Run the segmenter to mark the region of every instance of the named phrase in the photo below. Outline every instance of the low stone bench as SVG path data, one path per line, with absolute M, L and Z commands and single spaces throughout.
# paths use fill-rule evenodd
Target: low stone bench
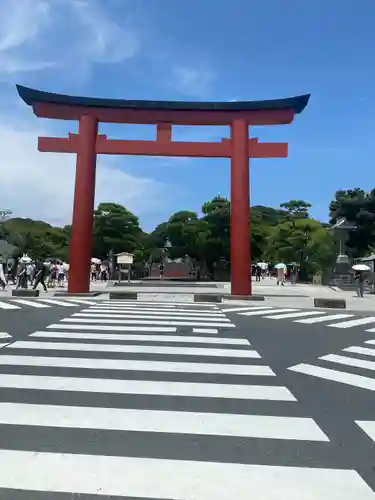
M 337 298 L 314 298 L 314 305 L 315 307 L 324 308 L 330 308 L 345 309 L 346 307 L 346 301 L 345 299 Z
M 41 292 L 37 289 L 36 290 L 30 289 L 16 289 L 12 290 L 12 296 L 17 297 L 39 297 L 39 293 Z
M 222 296 L 221 294 L 209 293 L 195 293 L 194 296 L 194 302 L 213 302 L 217 303 L 222 302 Z
M 133 291 L 114 291 L 109 293 L 109 299 L 112 300 L 137 300 L 138 298 L 138 293 Z

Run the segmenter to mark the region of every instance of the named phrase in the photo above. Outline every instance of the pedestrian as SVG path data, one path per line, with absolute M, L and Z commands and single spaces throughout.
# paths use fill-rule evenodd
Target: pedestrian
M 159 265 L 159 276 L 160 280 L 163 280 L 164 278 L 164 264 L 162 261 Z
M 44 291 L 47 292 L 47 288 L 45 282 L 45 278 L 47 274 L 47 269 L 43 262 L 39 261 L 36 264 L 36 271 L 35 280 L 33 288 L 34 291 L 40 283 L 43 287 Z
M 257 265 L 255 273 L 256 275 L 256 281 L 261 281 L 262 271 L 261 267 Z
M 281 267 L 283 268 L 277 268 L 277 285 L 279 285 L 284 286 L 285 276 L 285 268 Z
M 4 271 L 4 268 L 3 263 L 0 259 L 0 285 L 2 289 L 2 291 L 6 291 L 5 290 L 7 283 Z
M 356 286 L 356 288 L 357 296 L 363 298 L 364 294 L 364 273 L 361 271 L 355 271 L 354 278 Z

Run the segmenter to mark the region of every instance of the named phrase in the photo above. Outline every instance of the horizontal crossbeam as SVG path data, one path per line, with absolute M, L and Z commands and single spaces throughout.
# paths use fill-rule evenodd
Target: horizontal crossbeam
M 224 139 L 220 142 L 186 142 L 162 140 L 155 141 L 133 140 L 115 140 L 109 139 L 104 135 L 98 135 L 96 143 L 96 154 L 123 155 L 157 156 L 186 157 L 197 157 L 228 158 L 232 157 L 232 143 L 231 139 Z M 38 150 L 44 152 L 79 153 L 79 135 L 70 133 L 68 138 L 61 138 L 39 137 L 38 142 Z M 258 143 L 258 139 L 252 138 L 248 140 L 248 152 L 249 158 L 276 158 L 288 156 L 288 143 Z

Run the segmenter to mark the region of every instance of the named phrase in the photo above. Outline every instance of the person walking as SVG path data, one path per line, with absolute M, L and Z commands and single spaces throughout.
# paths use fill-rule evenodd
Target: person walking
M 7 282 L 4 271 L 4 266 L 2 261 L 0 259 L 0 286 L 2 289 L 2 291 L 6 291 L 5 290 L 7 283 Z
M 35 280 L 33 288 L 34 291 L 40 283 L 43 287 L 44 291 L 47 292 L 47 287 L 45 283 L 45 278 L 47 274 L 47 269 L 43 262 L 39 261 L 36 264 L 36 271 Z
M 361 271 L 355 271 L 354 278 L 356 286 L 356 288 L 357 296 L 363 298 L 364 294 L 364 273 Z
M 256 281 L 261 281 L 262 271 L 261 267 L 257 265 L 255 273 L 256 275 Z

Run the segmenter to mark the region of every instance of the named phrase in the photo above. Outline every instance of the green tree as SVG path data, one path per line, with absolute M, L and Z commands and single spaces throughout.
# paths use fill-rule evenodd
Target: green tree
M 11 218 L 5 222 L 5 229 L 7 234 L 7 238 L 9 242 L 17 247 L 20 254 L 26 253 L 35 258 L 41 259 L 49 257 L 56 257 L 65 260 L 67 259 L 68 243 L 68 235 L 62 229 L 51 225 L 42 221 L 37 221 L 27 218 Z
M 347 244 L 350 254 L 354 257 L 365 256 L 375 244 L 375 188 L 368 193 L 359 188 L 346 190 L 340 190 L 335 193 L 335 198 L 331 202 L 329 207 L 330 215 L 330 223 L 335 224 L 337 220 L 343 217 L 350 223 L 356 225 L 356 229 L 350 231 L 349 239 Z
M 93 253 L 96 257 L 104 259 L 108 257 L 109 252 L 112 251 L 116 254 L 124 251 L 131 253 L 142 249 L 141 240 L 142 231 L 139 225 L 139 219 L 131 212 L 121 205 L 107 202 L 108 203 L 101 203 L 94 212 L 94 224 Z
M 317 221 L 313 219 L 296 219 L 292 221 L 285 221 L 272 229 L 268 241 L 267 256 L 270 261 L 275 262 L 283 262 L 287 264 L 297 262 L 304 270 L 306 274 L 311 275 L 318 270 L 321 270 L 331 264 L 334 254 L 334 243 L 331 235 L 327 228 Z
M 305 201 L 301 200 L 291 200 L 280 204 L 281 209 L 283 209 L 285 213 L 286 218 L 293 219 L 291 220 L 298 219 L 305 219 L 309 218 L 309 209 L 311 208 L 311 204 Z

